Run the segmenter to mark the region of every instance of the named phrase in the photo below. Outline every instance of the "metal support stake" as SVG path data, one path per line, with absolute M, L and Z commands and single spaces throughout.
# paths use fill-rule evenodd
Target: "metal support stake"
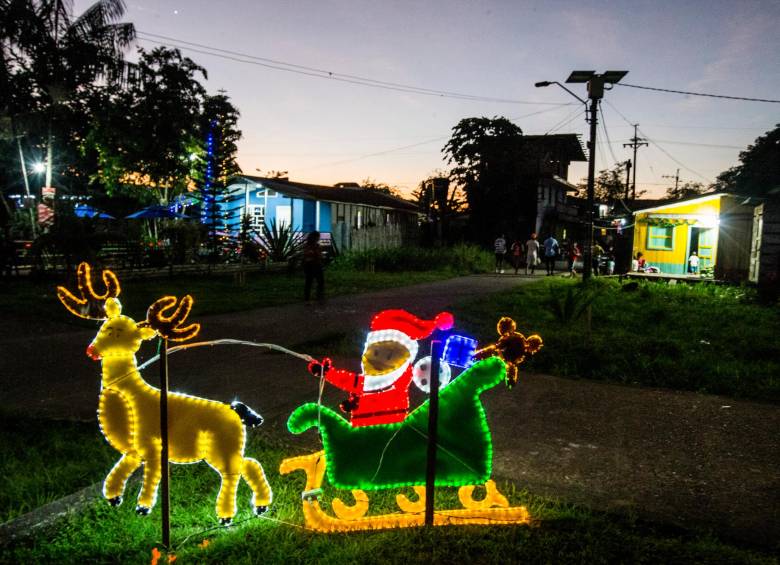
M 431 345 L 430 386 L 428 432 L 426 479 L 425 491 L 426 495 L 425 502 L 425 525 L 431 527 L 434 523 L 434 508 L 437 442 L 437 429 L 439 398 L 439 374 L 441 347 L 441 341 L 432 339 Z
M 167 342 L 166 338 L 160 338 L 159 362 L 160 366 L 160 426 L 161 448 L 161 482 L 160 486 L 161 496 L 162 536 L 162 543 L 165 549 L 170 549 L 170 510 L 169 487 L 169 453 L 168 430 L 168 374 L 167 351 Z

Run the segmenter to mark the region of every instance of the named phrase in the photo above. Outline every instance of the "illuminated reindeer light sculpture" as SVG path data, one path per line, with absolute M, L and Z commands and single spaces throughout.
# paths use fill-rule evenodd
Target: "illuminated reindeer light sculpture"
M 144 381 L 137 367 L 135 356 L 142 342 L 158 335 L 172 341 L 186 341 L 199 333 L 200 324 L 182 326 L 192 307 L 192 296 L 186 295 L 179 301 L 172 295 L 159 299 L 149 308 L 146 320 L 138 323 L 121 313 L 120 288 L 116 275 L 107 269 L 101 273 L 106 292 L 97 294 L 92 285 L 90 267 L 86 262 L 78 265 L 77 276 L 80 298 L 63 287 L 57 289 L 58 298 L 71 313 L 86 319 L 105 320 L 86 352 L 89 357 L 102 362 L 102 382 L 98 413 L 100 425 L 107 441 L 123 455 L 104 480 L 103 494 L 112 506 L 121 504 L 126 481 L 137 468 L 144 464 L 143 482 L 135 512 L 141 515 L 148 515 L 155 503 L 157 488 L 161 478 L 160 391 Z M 260 462 L 244 456 L 246 425 L 253 427 L 262 424 L 262 418 L 241 402 L 229 404 L 171 392 L 168 397 L 169 461 L 176 463 L 192 463 L 204 460 L 220 474 L 222 480 L 215 511 L 223 524 L 229 524 L 236 513 L 236 496 L 239 479 L 243 477 L 252 490 L 255 515 L 263 513 L 271 501 L 272 493 Z

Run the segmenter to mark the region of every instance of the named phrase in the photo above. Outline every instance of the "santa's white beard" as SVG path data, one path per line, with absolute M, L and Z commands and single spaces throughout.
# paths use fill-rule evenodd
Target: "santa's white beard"
M 410 361 L 408 361 L 399 367 L 387 373 L 380 375 L 366 375 L 364 368 L 363 371 L 364 378 L 363 391 L 373 391 L 383 389 L 388 387 L 401 377 L 410 365 Z

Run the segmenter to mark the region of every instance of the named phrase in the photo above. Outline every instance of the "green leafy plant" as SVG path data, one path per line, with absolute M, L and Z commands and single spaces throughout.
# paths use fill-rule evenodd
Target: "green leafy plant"
M 566 287 L 554 286 L 549 286 L 549 292 L 548 305 L 551 311 L 557 320 L 563 324 L 567 324 L 578 320 L 597 297 L 602 289 L 598 285 L 585 283 L 574 286 L 568 285 Z
M 259 239 L 260 246 L 267 255 L 273 261 L 288 261 L 298 256 L 302 249 L 304 238 L 302 232 L 294 229 L 286 224 L 279 225 L 274 218 L 271 222 L 270 227 L 264 224 Z

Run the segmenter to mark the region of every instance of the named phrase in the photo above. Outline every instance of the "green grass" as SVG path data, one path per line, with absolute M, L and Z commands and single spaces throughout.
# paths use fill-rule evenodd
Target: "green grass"
M 155 299 L 168 294 L 180 295 L 191 294 L 195 299 L 193 316 L 241 311 L 249 309 L 299 302 L 303 301 L 303 276 L 299 273 L 292 274 L 255 272 L 246 274 L 246 285 L 238 286 L 232 276 L 179 276 L 140 280 L 119 281 L 122 286 L 121 298 L 124 311 L 141 316 Z M 68 314 L 56 298 L 56 286 L 67 282 L 54 280 L 45 282 L 24 280 L 7 282 L 0 285 L 0 309 L 5 313 L 32 319 L 52 319 L 77 324 L 78 320 Z M 456 272 L 448 269 L 422 272 L 365 272 L 335 268 L 325 270 L 326 297 L 354 294 L 440 280 L 456 276 Z
M 555 278 L 524 285 L 512 291 L 458 305 L 454 310 L 457 327 L 472 333 L 483 344 L 496 340 L 495 322 L 503 315 L 512 316 L 523 334 L 539 333 L 546 344 L 541 352 L 523 365 L 522 370 L 578 378 L 696 391 L 777 402 L 780 394 L 780 308 L 756 304 L 750 291 L 742 288 L 700 284 L 695 286 L 643 283 L 633 292 L 624 291 L 616 280 L 597 279 L 591 288 L 583 290 L 580 282 Z M 587 330 L 587 315 L 583 308 L 591 299 L 592 319 L 590 335 Z
M 99 433 L 96 422 L 41 421 L 0 416 L 0 522 L 4 522 L 45 504 L 72 493 L 101 479 L 114 463 L 115 454 Z
M 681 531 L 618 516 L 596 512 L 514 489 L 505 483 L 500 486 L 512 503 L 526 505 L 535 521 L 532 526 L 472 526 L 342 534 L 320 534 L 303 529 L 300 494 L 304 486 L 303 473 L 279 476 L 278 467 L 283 457 L 307 452 L 258 432 L 251 432 L 246 452 L 262 462 L 274 491 L 274 501 L 266 518 L 251 518 L 249 510 L 249 491 L 243 482 L 239 491 L 237 525 L 228 529 L 215 528 L 214 503 L 220 479 L 206 464 L 172 466 L 172 542 L 179 563 L 384 563 L 388 562 L 481 563 L 531 562 L 644 563 L 777 563 L 767 552 L 730 545 L 710 534 Z M 103 562 L 148 563 L 160 539 L 158 507 L 146 518 L 137 517 L 133 511 L 138 484 L 127 491 L 125 504 L 115 509 L 100 499 L 23 542 L 0 549 L 0 562 L 58 563 Z M 60 427 L 63 440 L 79 447 L 99 439 L 98 427 L 62 426 L 58 423 L 27 421 L 22 429 L 16 430 L 17 442 L 36 440 L 41 431 Z M 86 486 L 93 480 L 96 468 L 102 466 L 101 477 L 112 465 L 105 459 L 112 451 L 105 445 L 98 462 L 91 451 L 75 461 L 86 467 L 82 480 L 73 480 L 70 489 Z M 379 512 L 395 511 L 392 493 L 372 494 L 372 508 Z M 51 468 L 71 463 L 73 454 L 55 452 L 46 461 Z M 437 507 L 457 507 L 455 492 L 450 489 L 437 496 Z M 30 480 L 45 483 L 58 480 L 51 475 L 38 476 L 29 471 Z M 25 471 L 18 467 L 8 479 L 17 480 Z M 331 500 L 334 493 L 326 489 L 324 500 Z

